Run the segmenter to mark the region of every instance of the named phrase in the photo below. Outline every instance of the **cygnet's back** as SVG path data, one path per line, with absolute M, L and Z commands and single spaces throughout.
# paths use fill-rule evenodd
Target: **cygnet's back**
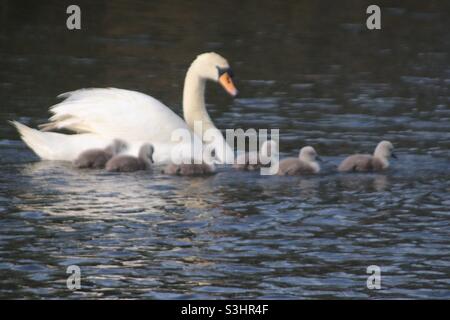
M 140 149 L 138 158 L 128 155 L 117 155 L 111 158 L 106 164 L 106 170 L 112 172 L 131 172 L 150 169 L 151 165 L 153 162 L 153 155 L 154 149 L 151 144 L 143 144 Z
M 126 148 L 125 142 L 115 139 L 111 145 L 104 149 L 90 149 L 83 152 L 73 161 L 73 165 L 78 168 L 86 168 L 99 169 L 104 168 L 107 161 L 111 159 L 114 155 L 119 153 Z
M 298 158 L 288 158 L 284 159 L 279 162 L 279 168 L 278 175 L 293 175 L 314 174 L 320 172 L 320 167 L 316 160 L 320 160 L 316 152 L 313 147 L 307 146 L 301 149 Z
M 379 171 L 386 170 L 389 166 L 389 161 L 388 161 L 390 157 L 397 158 L 393 152 L 393 145 L 388 141 L 381 141 L 377 146 L 373 155 L 367 154 L 355 154 L 348 157 L 342 161 L 338 167 L 338 171 L 343 172 L 358 172 Z

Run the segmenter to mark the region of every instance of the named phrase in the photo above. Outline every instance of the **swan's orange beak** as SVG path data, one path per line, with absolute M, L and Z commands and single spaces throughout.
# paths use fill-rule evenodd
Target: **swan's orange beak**
M 220 83 L 223 87 L 230 95 L 234 97 L 235 96 L 238 94 L 238 91 L 235 86 L 232 80 L 232 79 L 228 73 L 229 72 L 225 72 L 219 77 L 219 81 Z

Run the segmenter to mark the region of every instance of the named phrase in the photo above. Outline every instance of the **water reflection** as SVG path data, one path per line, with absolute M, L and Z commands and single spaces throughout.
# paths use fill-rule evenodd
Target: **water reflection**
M 29 200 L 25 206 L 19 206 L 18 209 L 26 211 L 44 211 L 49 214 L 67 216 L 80 216 L 91 219 L 138 219 L 140 214 L 157 213 L 170 211 L 174 214 L 188 210 L 205 210 L 213 208 L 207 199 L 217 199 L 217 195 L 211 194 L 211 178 L 189 178 L 169 177 L 159 174 L 162 168 L 154 167 L 153 172 L 139 172 L 128 174 L 113 174 L 100 170 L 82 170 L 74 168 L 70 163 L 62 162 L 42 161 L 26 165 L 20 172 L 25 183 L 24 188 L 20 195 L 20 199 Z
M 338 181 L 342 188 L 346 190 L 365 190 L 369 192 L 372 191 L 376 191 L 378 192 L 387 190 L 389 182 L 388 176 L 384 174 L 366 174 L 352 173 L 350 174 L 341 174 Z

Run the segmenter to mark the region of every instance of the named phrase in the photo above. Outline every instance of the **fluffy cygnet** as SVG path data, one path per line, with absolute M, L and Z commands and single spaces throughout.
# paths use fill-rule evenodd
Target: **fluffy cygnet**
M 202 176 L 215 174 L 215 170 L 214 161 L 216 158 L 216 154 L 215 149 L 213 149 L 210 156 L 211 165 L 204 161 L 201 163 L 194 163 L 194 160 L 192 159 L 187 163 L 183 163 L 179 164 L 171 163 L 167 165 L 161 172 L 164 174 L 172 175 L 185 176 Z
M 260 169 L 262 167 L 270 167 L 270 162 L 264 164 L 262 159 L 264 159 L 264 162 L 270 158 L 273 153 L 277 152 L 278 148 L 276 142 L 272 140 L 266 140 L 261 146 L 259 152 L 254 151 L 250 152 L 246 152 L 237 156 L 235 164 L 233 166 L 235 169 L 248 171 L 252 171 Z
M 377 146 L 375 150 L 373 155 L 367 154 L 358 154 L 352 155 L 343 160 L 339 166 L 337 171 L 344 172 L 348 172 L 355 171 L 359 172 L 374 171 L 381 171 L 387 169 L 389 166 L 389 161 L 388 161 L 390 157 L 397 158 L 393 151 L 393 146 L 391 142 L 387 141 L 381 141 Z
M 215 173 L 215 168 L 213 165 L 209 165 L 205 163 L 199 164 L 176 164 L 170 163 L 163 169 L 162 173 L 170 175 L 187 176 L 194 176 L 211 175 Z
M 306 146 L 300 150 L 298 158 L 288 158 L 284 159 L 279 162 L 279 168 L 278 175 L 293 175 L 312 174 L 317 174 L 320 170 L 320 166 L 316 160 L 321 161 L 314 148 L 310 146 Z
M 120 140 L 116 139 L 107 148 L 103 149 L 90 149 L 83 152 L 73 161 L 73 165 L 78 168 L 88 168 L 99 169 L 104 168 L 108 160 L 109 160 L 115 155 L 126 149 L 126 143 Z
M 117 155 L 111 158 L 106 164 L 106 170 L 112 172 L 132 172 L 134 171 L 150 169 L 153 162 L 153 155 L 154 149 L 153 145 L 149 144 L 145 144 L 140 147 L 138 158 L 128 155 Z

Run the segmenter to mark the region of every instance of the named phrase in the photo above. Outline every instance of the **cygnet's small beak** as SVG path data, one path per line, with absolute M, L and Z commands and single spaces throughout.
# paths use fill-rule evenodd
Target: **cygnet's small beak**
M 235 86 L 233 82 L 231 77 L 228 72 L 224 72 L 219 78 L 219 82 L 222 86 L 231 96 L 235 97 L 238 93 L 238 91 Z
M 395 153 L 391 153 L 391 157 L 395 159 L 398 159 L 397 155 Z
M 320 162 L 323 162 L 323 160 L 320 156 L 316 156 L 316 160 Z

